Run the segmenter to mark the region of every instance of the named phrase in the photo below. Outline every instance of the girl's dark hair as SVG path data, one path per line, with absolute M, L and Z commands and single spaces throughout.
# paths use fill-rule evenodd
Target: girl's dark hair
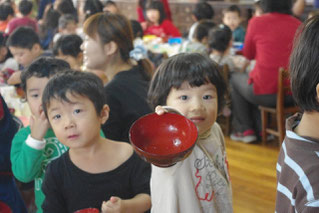
M 69 70 L 62 73 L 57 74 L 50 79 L 43 92 L 42 100 L 42 104 L 46 117 L 48 117 L 47 110 L 51 100 L 54 99 L 61 101 L 65 101 L 71 103 L 67 96 L 67 94 L 78 96 L 83 96 L 88 98 L 93 104 L 95 108 L 97 115 L 100 115 L 102 109 L 105 104 L 105 97 L 102 80 L 93 74 L 88 72 L 82 72 Z
M 89 36 L 94 39 L 98 36 L 103 46 L 104 45 L 112 41 L 115 42 L 120 52 L 121 59 L 125 62 L 129 62 L 130 58 L 130 51 L 134 49 L 133 40 L 133 34 L 130 23 L 128 19 L 122 15 L 118 14 L 113 14 L 109 12 L 99 13 L 93 15 L 87 19 L 84 23 L 83 31 Z M 144 59 L 138 61 L 138 63 L 143 69 L 143 74 L 146 79 L 150 79 L 152 74 L 152 70 L 150 65 L 148 61 Z
M 145 8 L 146 10 L 155 9 L 153 10 L 158 10 L 160 14 L 159 24 L 160 24 L 164 21 L 166 17 L 164 8 L 163 3 L 157 0 L 151 0 L 146 3 Z
M 220 24 L 209 31 L 208 36 L 208 43 L 209 47 L 211 50 L 214 49 L 220 52 L 224 53 L 227 49 L 232 38 L 232 33 L 231 29 L 227 26 L 223 24 Z
M 215 86 L 217 90 L 218 100 L 218 110 L 220 111 L 224 105 L 225 101 L 224 97 L 226 90 L 226 85 L 224 79 L 221 74 L 219 70 L 219 66 L 208 57 L 198 53 L 181 53 L 176 55 L 169 58 L 161 64 L 155 73 L 152 80 L 148 93 L 148 100 L 151 106 L 155 108 L 158 105 L 166 105 L 166 101 L 170 91 L 173 88 L 179 89 L 185 81 L 189 83 L 191 87 L 198 87 L 204 84 L 211 83 Z
M 315 111 L 319 112 L 319 107 L 316 88 L 319 82 L 319 59 L 319 16 L 314 16 L 299 27 L 299 29 L 295 38 L 294 48 L 290 58 L 290 73 L 292 92 L 294 98 L 297 104 L 302 110 L 310 112 Z
M 274 12 L 276 12 L 286 14 L 292 14 L 292 0 L 261 0 L 260 3 L 262 8 L 265 13 Z
M 216 26 L 216 25 L 213 21 L 209 20 L 201 20 L 197 26 L 196 27 L 194 34 L 194 38 L 195 38 L 200 42 L 205 38 L 209 37 L 208 36 L 208 34 L 209 30 Z

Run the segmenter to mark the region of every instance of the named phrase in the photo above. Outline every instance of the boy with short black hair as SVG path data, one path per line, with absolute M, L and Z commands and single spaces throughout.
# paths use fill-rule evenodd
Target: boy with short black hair
M 71 68 L 75 70 L 81 70 L 81 68 L 83 61 L 83 54 L 81 48 L 82 43 L 83 41 L 80 36 L 73 34 L 69 35 L 64 35 L 57 40 L 53 47 L 53 53 L 56 57 L 66 61 L 70 64 Z
M 232 5 L 223 11 L 223 23 L 229 27 L 232 31 L 233 32 L 233 36 L 234 42 L 242 42 L 243 44 L 245 37 L 245 31 L 243 27 L 241 25 L 240 27 L 241 19 L 241 13 L 240 8 L 236 5 Z
M 200 2 L 196 4 L 194 9 L 192 12 L 192 19 L 196 22 L 194 23 L 193 23 L 189 30 L 188 36 L 188 40 L 191 41 L 192 41 L 194 36 L 195 30 L 200 21 L 205 19 L 209 19 L 209 20 L 213 19 L 214 15 L 214 10 L 212 6 L 209 3 L 205 2 Z
M 50 127 L 48 122 L 43 112 L 41 99 L 44 88 L 49 80 L 52 76 L 69 68 L 68 63 L 62 60 L 53 58 L 43 57 L 33 62 L 21 75 L 21 85 L 26 95 L 26 100 L 29 106 L 32 115 L 30 119 L 30 126 L 20 129 L 13 139 L 10 156 L 12 165 L 12 172 L 17 179 L 22 182 L 26 182 L 34 181 L 35 202 L 37 207 L 37 213 L 42 212 L 41 206 L 44 199 L 44 195 L 41 188 L 47 164 L 67 151 L 67 147 L 61 144 L 58 140 Z
M 319 16 L 315 16 L 304 23 L 299 29 L 293 51 L 290 60 L 290 77 L 293 97 L 303 114 L 297 114 L 292 116 L 286 120 L 286 136 L 282 144 L 277 163 L 277 183 L 276 212 L 319 212 L 319 133 L 318 129 L 319 111 L 319 77 L 318 73 L 319 65 L 317 58 L 319 57 Z
M 44 52 L 40 44 L 40 40 L 37 34 L 32 28 L 28 27 L 19 27 L 10 35 L 7 41 L 7 45 L 15 59 L 20 65 L 20 70 L 22 70 L 28 66 L 37 58 L 41 56 L 49 56 L 53 55 L 49 52 Z M 8 80 L 8 84 L 18 84 L 21 82 L 20 78 L 21 72 L 19 71 L 12 74 L 12 75 Z
M 27 26 L 31 27 L 36 33 L 38 30 L 38 26 L 37 21 L 31 18 L 30 17 L 30 16 L 32 12 L 33 4 L 31 1 L 27 0 L 21 0 L 19 3 L 18 7 L 20 14 L 21 12 L 22 17 L 17 17 L 12 19 L 8 24 L 6 29 L 6 33 L 10 35 L 16 28 L 23 26 Z
M 45 195 L 45 200 L 42 206 L 45 212 L 73 212 L 88 208 L 95 208 L 99 210 L 103 204 L 102 212 L 145 212 L 150 208 L 151 204 L 149 193 L 150 165 L 140 159 L 134 152 L 132 148 L 128 143 L 115 141 L 101 137 L 99 133 L 100 126 L 109 118 L 109 107 L 105 103 L 105 94 L 102 82 L 98 77 L 91 73 L 83 72 L 69 71 L 53 77 L 48 83 L 44 91 L 42 99 L 42 104 L 44 112 L 50 123 L 57 137 L 64 145 L 69 147 L 69 150 L 60 157 L 49 164 L 42 187 Z

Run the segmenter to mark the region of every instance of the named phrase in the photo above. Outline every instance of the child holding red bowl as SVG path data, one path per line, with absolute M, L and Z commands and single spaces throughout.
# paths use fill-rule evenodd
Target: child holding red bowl
M 185 213 L 192 212 L 200 213 L 209 212 L 222 212 L 224 213 L 233 212 L 231 185 L 229 177 L 225 147 L 224 138 L 222 131 L 216 121 L 217 116 L 224 103 L 224 94 L 226 90 L 226 85 L 218 69 L 218 65 L 207 57 L 197 53 L 183 53 L 174 56 L 168 59 L 159 67 L 154 76 L 151 83 L 148 96 L 150 102 L 155 109 L 156 113 L 160 115 L 164 113 L 166 109 L 163 105 L 172 107 L 189 119 L 194 122 L 198 129 L 199 137 L 191 154 L 185 159 L 170 167 L 162 168 L 152 165 L 151 186 L 152 212 L 181 212 Z

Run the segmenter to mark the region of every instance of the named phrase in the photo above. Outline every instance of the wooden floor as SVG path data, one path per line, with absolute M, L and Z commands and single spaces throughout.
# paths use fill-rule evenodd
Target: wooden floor
M 227 154 L 229 164 L 229 168 L 233 191 L 233 199 L 234 213 L 273 213 L 275 209 L 276 187 L 276 165 L 279 149 L 274 143 L 264 146 L 260 144 L 246 144 L 232 141 L 229 137 L 225 137 L 226 140 Z

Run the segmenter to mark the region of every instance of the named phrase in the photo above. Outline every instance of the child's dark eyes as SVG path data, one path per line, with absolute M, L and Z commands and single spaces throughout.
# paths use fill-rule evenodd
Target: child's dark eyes
M 188 96 L 184 95 L 180 96 L 180 99 L 183 100 L 187 100 L 188 98 Z
M 40 96 L 37 94 L 33 94 L 29 96 L 33 97 L 31 98 L 36 98 Z
M 74 112 L 76 114 L 78 114 L 83 111 L 80 109 L 75 109 Z
M 214 98 L 210 95 L 207 95 L 203 96 L 204 101 L 205 100 L 208 100 Z
M 62 115 L 58 114 L 53 116 L 53 120 L 57 120 L 58 119 L 62 117 L 60 116 Z

